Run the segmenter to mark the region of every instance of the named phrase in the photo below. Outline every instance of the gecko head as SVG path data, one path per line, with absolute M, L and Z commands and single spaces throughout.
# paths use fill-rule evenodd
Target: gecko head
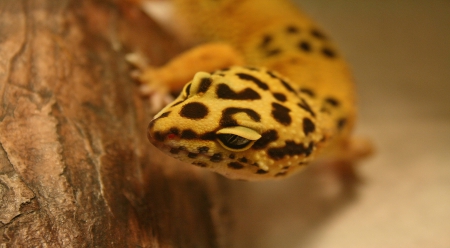
M 211 169 L 231 178 L 240 179 L 261 179 L 274 177 L 277 173 L 283 172 L 287 174 L 289 161 L 295 158 L 296 163 L 308 161 L 315 147 L 312 141 L 319 137 L 312 137 L 311 133 L 316 133 L 315 125 L 311 119 L 307 118 L 296 120 L 290 116 L 296 112 L 286 105 L 289 97 L 298 102 L 294 93 L 290 92 L 281 84 L 271 84 L 271 90 L 266 81 L 274 80 L 266 71 L 258 72 L 242 67 L 233 67 L 212 73 L 199 72 L 194 76 L 193 80 L 186 84 L 178 98 L 159 112 L 149 124 L 148 135 L 150 142 L 168 154 L 180 160 Z M 306 128 L 297 128 L 291 125 L 307 126 L 307 132 L 301 132 Z

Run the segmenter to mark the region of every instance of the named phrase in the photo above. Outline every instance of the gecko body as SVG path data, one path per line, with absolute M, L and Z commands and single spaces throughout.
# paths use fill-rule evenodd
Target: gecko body
M 353 81 L 346 63 L 326 34 L 313 22 L 288 1 L 276 0 L 172 0 L 174 18 L 180 26 L 172 28 L 184 39 L 202 44 L 159 69 L 149 68 L 151 77 L 141 77 L 142 82 L 151 84 L 157 81 L 181 81 L 176 84 L 172 82 L 171 86 L 185 84 L 178 98 L 160 111 L 149 124 L 148 137 L 153 144 L 177 159 L 212 170 L 233 179 L 260 180 L 280 178 L 300 170 L 321 154 L 352 161 L 367 154 L 367 149 L 354 155 L 347 156 L 353 149 L 350 134 L 355 122 L 355 95 Z M 190 80 L 178 78 L 167 79 L 169 73 L 190 75 Z

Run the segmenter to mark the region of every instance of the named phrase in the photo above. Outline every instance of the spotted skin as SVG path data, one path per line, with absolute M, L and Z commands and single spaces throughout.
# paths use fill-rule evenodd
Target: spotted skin
M 182 103 L 170 106 L 155 116 L 150 125 L 149 132 L 150 141 L 173 156 L 181 160 L 190 162 L 198 166 L 209 168 L 234 178 L 247 179 L 254 177 L 259 178 L 278 178 L 302 167 L 298 163 L 312 160 L 314 151 L 321 149 L 322 145 L 320 141 L 329 135 L 326 129 L 312 113 L 315 106 L 311 99 L 303 97 L 300 92 L 292 91 L 291 83 L 275 72 L 262 69 L 257 71 L 241 67 L 232 67 L 225 70 L 210 74 L 205 73 L 197 74 L 191 83 L 189 95 L 185 91 L 176 101 Z M 243 126 L 256 131 L 261 137 L 253 141 L 250 147 L 243 151 L 236 151 L 228 149 L 217 142 L 219 131 L 225 128 Z M 210 85 L 205 90 L 197 85 L 205 81 L 205 77 L 209 78 Z M 299 107 L 297 101 L 302 101 L 307 107 Z M 282 94 L 283 101 L 278 100 Z
M 276 179 L 284 177 L 302 169 L 317 157 L 324 154 L 334 154 L 329 151 L 342 151 L 350 139 L 350 133 L 355 121 L 354 87 L 347 65 L 327 35 L 312 21 L 287 1 L 259 0 L 243 0 L 238 4 L 233 0 L 173 0 L 178 19 L 182 19 L 189 28 L 188 33 L 199 42 L 220 42 L 231 46 L 244 61 L 245 66 L 234 66 L 197 73 L 184 87 L 177 99 L 158 113 L 149 125 L 148 134 L 150 142 L 175 158 L 197 166 L 207 168 L 233 179 L 254 180 Z

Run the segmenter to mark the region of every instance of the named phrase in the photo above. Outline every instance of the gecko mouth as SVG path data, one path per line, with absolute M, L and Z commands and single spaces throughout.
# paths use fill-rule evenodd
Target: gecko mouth
M 185 159 L 194 160 L 198 159 L 203 160 L 208 160 L 214 162 L 220 162 L 224 159 L 222 159 L 222 154 L 217 153 L 215 154 L 208 154 L 205 148 L 203 153 L 200 148 L 200 152 L 195 152 L 189 151 L 186 147 L 182 146 L 177 146 L 179 147 L 168 145 L 170 144 L 158 144 L 158 146 L 157 147 L 163 151 L 171 156 L 181 160 L 187 160 Z

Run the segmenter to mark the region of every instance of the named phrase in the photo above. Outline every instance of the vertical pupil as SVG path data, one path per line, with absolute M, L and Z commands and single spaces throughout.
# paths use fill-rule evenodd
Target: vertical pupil
M 238 137 L 237 135 L 230 135 L 228 141 L 229 142 L 233 144 L 234 143 L 237 141 Z
M 249 140 L 244 138 L 237 135 L 229 135 L 227 140 L 230 144 L 235 145 L 242 145 L 248 143 Z
M 218 138 L 222 143 L 224 145 L 229 148 L 236 149 L 242 149 L 246 147 L 247 145 L 251 143 L 251 140 L 249 140 L 240 136 L 233 134 L 220 134 L 219 133 Z

